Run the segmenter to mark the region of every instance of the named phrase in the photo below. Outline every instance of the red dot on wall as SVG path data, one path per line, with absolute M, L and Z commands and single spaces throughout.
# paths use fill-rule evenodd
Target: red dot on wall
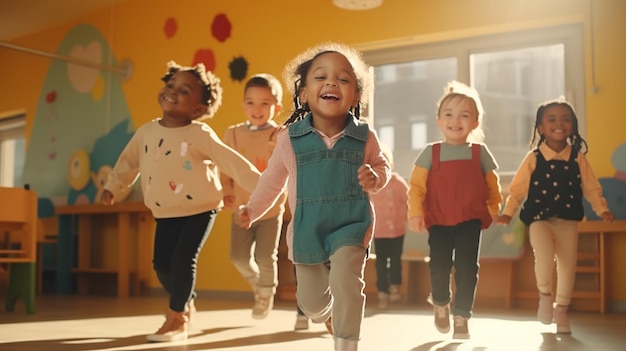
M 211 49 L 198 49 L 194 55 L 194 59 L 191 65 L 195 65 L 199 63 L 203 63 L 207 71 L 214 71 L 216 64 L 215 59 L 215 55 Z
M 54 91 L 50 91 L 46 96 L 46 101 L 47 103 L 51 103 L 55 101 L 56 99 L 56 92 Z
M 177 22 L 175 18 L 171 17 L 165 21 L 164 28 L 164 33 L 167 39 L 171 38 L 176 34 L 177 30 Z
M 217 14 L 214 19 L 211 28 L 212 34 L 218 41 L 223 42 L 230 37 L 231 31 L 231 24 L 229 20 L 225 14 Z

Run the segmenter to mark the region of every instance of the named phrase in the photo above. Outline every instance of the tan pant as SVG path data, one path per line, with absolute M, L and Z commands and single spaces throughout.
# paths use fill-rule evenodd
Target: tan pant
M 326 321 L 331 314 L 335 339 L 359 340 L 365 304 L 365 295 L 363 291 L 365 284 L 363 277 L 365 264 L 365 248 L 358 246 L 345 246 L 338 249 L 330 258 L 330 268 L 324 263 L 312 265 L 296 264 L 297 292 L 297 298 L 298 304 L 304 313 L 315 322 L 320 323 Z
M 538 290 L 544 294 L 552 293 L 554 265 L 556 258 L 557 270 L 557 274 L 556 295 L 555 300 L 557 304 L 566 306 L 570 304 L 575 281 L 575 272 L 577 261 L 578 238 L 577 225 L 577 221 L 565 220 L 553 217 L 543 221 L 537 221 L 530 224 L 529 231 L 529 235 L 530 243 L 533 249 L 535 258 L 535 275 Z

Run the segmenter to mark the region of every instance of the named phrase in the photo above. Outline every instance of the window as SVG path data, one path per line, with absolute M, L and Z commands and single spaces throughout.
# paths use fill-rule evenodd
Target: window
M 19 187 L 23 186 L 22 181 L 22 175 L 25 159 L 25 117 L 22 113 L 11 117 L 0 119 L 0 186 L 5 187 Z
M 486 136 L 485 141 L 499 164 L 499 174 L 505 179 L 513 175 L 528 149 L 537 106 L 540 102 L 562 96 L 566 97 L 578 111 L 584 111 L 584 79 L 582 39 L 582 26 L 573 25 L 545 29 L 494 35 L 426 44 L 414 44 L 391 48 L 363 50 L 366 61 L 372 66 L 376 77 L 374 95 L 367 114 L 380 135 L 384 126 L 386 138 L 394 140 L 395 170 L 407 179 L 415 159 L 426 143 L 442 139 L 436 124 L 436 105 L 447 82 L 454 80 L 468 83 L 478 89 L 485 112 L 483 128 Z M 584 117 L 579 114 L 580 133 L 584 136 Z M 394 135 L 389 137 L 390 130 Z

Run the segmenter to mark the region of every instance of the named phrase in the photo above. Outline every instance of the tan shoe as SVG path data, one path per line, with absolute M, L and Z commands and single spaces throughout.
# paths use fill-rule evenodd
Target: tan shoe
M 389 301 L 392 302 L 397 302 L 402 300 L 402 296 L 400 292 L 400 286 L 394 284 L 389 286 Z
M 156 333 L 147 336 L 147 341 L 152 342 L 166 342 L 183 340 L 187 339 L 188 335 L 187 329 L 188 319 L 183 312 L 178 312 L 168 309 L 165 315 L 166 319 L 162 326 L 158 329 Z
M 455 315 L 453 318 L 454 322 L 454 327 L 453 338 L 456 339 L 469 339 L 470 337 L 468 326 L 468 319 L 464 317 L 459 315 Z
M 268 296 L 264 296 L 257 294 L 255 296 L 255 303 L 252 310 L 252 317 L 258 320 L 266 318 L 270 311 L 272 310 L 274 301 L 274 296 L 272 295 Z
M 384 292 L 379 292 L 378 295 L 378 309 L 382 310 L 386 310 L 388 308 L 389 298 L 389 294 Z
M 448 333 L 450 330 L 450 311 L 449 304 L 443 305 L 445 306 L 440 306 L 433 304 L 434 320 L 435 325 L 437 330 L 441 333 Z

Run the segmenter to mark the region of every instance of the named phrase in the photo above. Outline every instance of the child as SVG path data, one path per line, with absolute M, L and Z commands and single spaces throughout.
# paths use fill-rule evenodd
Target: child
M 260 174 L 252 164 L 221 141 L 212 129 L 198 119 L 212 117 L 221 104 L 222 92 L 219 79 L 200 64 L 194 67 L 184 67 L 169 61 L 167 73 L 161 78 L 165 83 L 158 93 L 158 101 L 164 115 L 141 126 L 135 133 L 119 157 L 104 188 L 101 200 L 105 205 L 113 205 L 115 192 L 131 187 L 141 173 L 141 185 L 145 204 L 151 211 L 156 220 L 153 265 L 160 283 L 170 296 L 164 324 L 153 334 L 147 336 L 147 341 L 162 342 L 187 339 L 188 322 L 194 310 L 193 302 L 197 260 L 200 251 L 212 228 L 218 208 L 222 206 L 222 194 L 216 167 L 235 178 L 242 187 L 249 191 L 253 190 Z
M 503 212 L 496 222 L 507 225 L 521 204 L 520 218 L 529 228 L 529 238 L 535 257 L 535 270 L 536 282 L 539 293 L 538 320 L 544 324 L 551 324 L 554 318 L 557 333 L 571 334 L 567 313 L 574 286 L 578 244 L 577 222 L 583 218 L 582 195 L 590 202 L 594 211 L 607 222 L 613 221 L 615 215 L 608 209 L 601 186 L 585 156 L 588 149 L 586 142 L 579 133 L 577 117 L 572 106 L 564 100 L 558 99 L 541 103 L 537 111 L 530 151 L 520 165 L 510 185 L 510 194 L 507 198 Z M 553 306 L 555 300 L 552 294 L 554 262 L 556 257 L 557 265 L 556 307 Z
M 248 226 L 262 216 L 278 198 L 287 184 L 288 202 L 293 214 L 287 230 L 286 241 L 289 249 L 288 256 L 296 265 L 297 293 L 298 305 L 313 322 L 325 322 L 335 341 L 335 350 L 357 350 L 365 302 L 363 273 L 374 224 L 374 213 L 369 194 L 376 192 L 386 185 L 390 174 L 390 168 L 380 149 L 377 137 L 367 124 L 359 121 L 361 103 L 365 104 L 370 92 L 371 83 L 368 68 L 357 51 L 339 43 L 327 43 L 309 49 L 291 61 L 285 71 L 285 80 L 292 86 L 296 111 L 285 123 L 287 129 L 279 134 L 275 150 L 269 163 L 247 205 L 240 209 L 241 223 Z
M 402 282 L 401 259 L 403 248 L 404 237 L 406 233 L 407 221 L 407 196 L 408 186 L 405 180 L 397 172 L 392 172 L 390 180 L 386 187 L 372 196 L 376 217 L 374 233 L 374 239 L 376 251 L 376 263 L 378 298 L 378 309 L 386 309 L 389 301 L 397 301 L 401 299 L 399 288 Z M 394 165 L 392 151 L 385 147 L 383 152 L 393 170 Z
M 453 266 L 456 289 L 452 311 L 454 318 L 454 338 L 463 339 L 469 338 L 468 320 L 472 314 L 479 269 L 478 257 L 482 229 L 486 229 L 497 215 L 502 200 L 496 162 L 485 144 L 478 143 L 484 139 L 481 126 L 483 111 L 477 91 L 459 82 L 450 82 L 446 88 L 443 96 L 438 103 L 437 124 L 443 135 L 443 141 L 429 144 L 419 155 L 412 170 L 409 183 L 409 227 L 412 231 L 419 232 L 425 229 L 429 232 L 430 259 L 429 266 L 432 292 L 428 300 L 434 307 L 435 325 L 439 332 L 446 333 L 450 330 L 450 303 L 451 299 L 450 278 Z
M 234 213 L 231 228 L 231 260 L 244 279 L 251 285 L 255 300 L 251 316 L 256 319 L 264 319 L 272 309 L 278 281 L 277 268 L 277 254 L 285 207 L 286 197 L 283 193 L 271 209 L 249 229 L 242 228 L 238 223 L 238 216 Z M 224 137 L 224 143 L 236 150 L 253 163 L 259 171 L 263 172 L 273 151 L 279 126 L 273 121 L 274 116 L 280 112 L 282 105 L 282 87 L 276 78 L 268 74 L 257 74 L 247 81 L 244 89 L 243 110 L 248 121 L 228 127 Z M 227 175 L 222 175 L 225 208 L 237 209 L 247 203 L 250 193 L 244 190 Z M 254 258 L 251 250 L 254 243 Z

